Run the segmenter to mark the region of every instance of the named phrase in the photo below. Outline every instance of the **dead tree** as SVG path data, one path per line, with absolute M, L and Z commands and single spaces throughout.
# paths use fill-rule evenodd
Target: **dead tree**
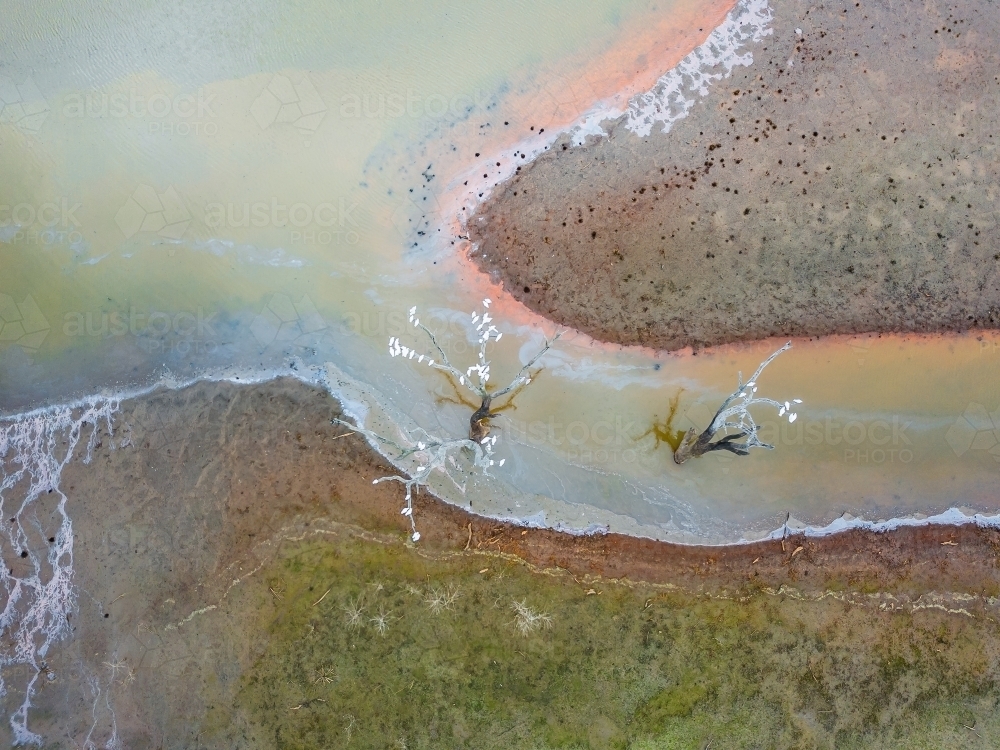
M 419 354 L 416 350 L 402 344 L 397 337 L 389 337 L 389 356 L 402 356 L 409 359 L 414 359 L 444 373 L 455 390 L 457 402 L 475 410 L 470 418 L 469 439 L 480 444 L 490 431 L 490 420 L 497 417 L 502 411 L 513 408 L 513 399 L 538 373 L 531 374 L 530 370 L 561 336 L 561 331 L 550 340 L 546 340 L 543 347 L 521 369 L 507 387 L 492 391 L 490 384 L 490 363 L 486 358 L 486 347 L 492 341 L 498 342 L 503 334 L 493 324 L 488 310 L 492 300 L 483 299 L 485 312 L 472 312 L 472 323 L 477 325 L 476 330 L 479 337 L 478 361 L 463 373 L 451 364 L 433 332 L 420 322 L 416 315 L 416 306 L 409 310 L 409 322 L 427 335 L 437 355 Z M 497 408 L 493 408 L 493 403 L 504 396 L 511 396 L 507 403 Z M 470 400 L 462 394 L 462 387 L 470 391 L 479 403 Z
M 444 474 L 464 493 L 464 486 L 457 483 L 448 468 L 460 468 L 454 457 L 460 453 L 471 457 L 471 465 L 486 474 L 493 465 L 503 466 L 506 459 L 493 460 L 493 450 L 498 437 L 485 437 L 479 442 L 464 438 L 452 439 L 437 438 L 420 429 L 423 439 L 415 439 L 403 429 L 399 429 L 400 436 L 404 443 L 387 438 L 363 427 L 334 417 L 333 422 L 367 438 L 370 444 L 390 449 L 393 453 L 392 460 L 399 462 L 415 456 L 417 465 L 408 470 L 409 476 L 391 475 L 377 478 L 371 483 L 378 484 L 388 481 L 397 481 L 405 487 L 405 504 L 400 513 L 409 519 L 411 526 L 411 538 L 413 542 L 419 541 L 421 535 L 417 529 L 414 515 L 413 496 L 419 492 L 421 486 L 427 486 L 431 473 L 438 471 Z
M 674 453 L 674 463 L 681 464 L 690 458 L 700 456 L 711 451 L 724 450 L 740 456 L 748 455 L 751 448 L 755 447 L 773 449 L 773 445 L 762 442 L 757 435 L 758 427 L 749 411 L 750 407 L 762 404 L 776 407 L 780 418 L 787 415 L 789 422 L 794 422 L 798 414 L 792 411 L 793 404 L 800 404 L 802 399 L 781 402 L 768 398 L 756 397 L 757 382 L 762 372 L 777 356 L 792 347 L 790 341 L 762 362 L 748 382 L 744 384 L 740 372 L 736 391 L 726 398 L 707 428 L 699 434 L 696 428 L 688 429 Z
M 389 337 L 389 356 L 411 359 L 443 372 L 456 390 L 457 401 L 475 410 L 470 418 L 468 438 L 440 438 L 417 428 L 422 437 L 416 439 L 400 427 L 400 440 L 390 439 L 365 428 L 336 418 L 331 421 L 367 438 L 371 444 L 390 450 L 394 461 L 398 462 L 414 457 L 417 464 L 408 470 L 409 476 L 392 475 L 374 479 L 373 484 L 389 481 L 399 482 L 405 487 L 405 504 L 400 512 L 410 520 L 412 541 L 417 542 L 421 537 L 414 518 L 413 498 L 422 486 L 427 486 L 431 473 L 442 472 L 464 492 L 464 484 L 459 484 L 448 468 L 457 469 L 458 474 L 465 473 L 457 459 L 470 460 L 472 467 L 487 475 L 492 466 L 503 467 L 505 459 L 493 460 L 494 450 L 498 437 L 490 435 L 490 421 L 503 410 L 514 407 L 511 400 L 495 410 L 492 406 L 494 401 L 505 396 L 512 398 L 532 380 L 531 368 L 551 347 L 561 334 L 546 342 L 539 352 L 522 367 L 508 386 L 498 390 L 489 389 L 490 363 L 486 358 L 486 348 L 490 341 L 499 341 L 503 334 L 494 326 L 488 311 L 491 301 L 486 298 L 483 302 L 485 313 L 472 313 L 472 321 L 479 336 L 478 362 L 462 372 L 451 364 L 433 332 L 421 323 L 416 316 L 416 306 L 409 310 L 409 323 L 424 331 L 436 352 L 434 356 L 417 351 L 401 343 L 398 337 Z M 466 388 L 479 399 L 478 405 L 461 394 L 460 387 Z

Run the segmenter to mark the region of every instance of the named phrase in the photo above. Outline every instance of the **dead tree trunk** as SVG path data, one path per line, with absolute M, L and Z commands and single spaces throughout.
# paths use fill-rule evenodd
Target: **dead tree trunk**
M 787 415 L 790 423 L 795 421 L 797 414 L 791 411 L 792 405 L 801 403 L 801 398 L 781 403 L 768 398 L 758 398 L 754 396 L 757 389 L 756 382 L 764 369 L 774 358 L 791 347 L 790 341 L 763 361 L 750 380 L 744 386 L 740 372 L 737 390 L 725 400 L 706 429 L 699 434 L 694 427 L 686 432 L 674 454 L 674 463 L 681 464 L 690 458 L 699 456 L 712 451 L 724 450 L 740 456 L 748 455 L 751 447 L 774 449 L 772 445 L 760 441 L 757 435 L 758 427 L 748 410 L 752 405 L 765 404 L 775 407 L 779 410 L 779 417 Z M 712 442 L 718 433 L 725 434 Z

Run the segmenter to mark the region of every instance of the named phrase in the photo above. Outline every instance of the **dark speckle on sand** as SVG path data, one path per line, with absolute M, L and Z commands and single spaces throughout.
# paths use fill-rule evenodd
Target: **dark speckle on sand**
M 669 133 L 638 138 L 618 121 L 608 136 L 578 148 L 554 148 L 520 171 L 476 213 L 489 221 L 469 223 L 475 261 L 535 311 L 603 340 L 671 350 L 774 336 L 872 332 L 947 331 L 1000 327 L 1000 271 L 993 259 L 1000 244 L 1000 218 L 997 208 L 1000 167 L 994 136 L 1000 122 L 1000 16 L 988 0 L 975 0 L 939 10 L 915 4 L 866 6 L 862 14 L 845 2 L 810 7 L 782 0 L 772 3 L 774 35 L 752 51 L 754 62 L 713 87 Z M 935 31 L 955 25 L 970 29 L 961 35 Z

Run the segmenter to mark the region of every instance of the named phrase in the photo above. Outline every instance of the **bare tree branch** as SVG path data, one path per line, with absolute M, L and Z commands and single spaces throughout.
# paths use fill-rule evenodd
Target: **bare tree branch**
M 531 378 L 530 370 L 561 336 L 561 331 L 551 340 L 546 340 L 541 350 L 525 364 L 507 386 L 499 390 L 490 390 L 491 365 L 486 356 L 486 348 L 491 341 L 498 342 L 503 334 L 492 323 L 493 319 L 489 312 L 491 299 L 483 299 L 484 312 L 472 312 L 472 323 L 477 324 L 476 330 L 479 335 L 479 347 L 477 363 L 470 366 L 464 373 L 450 363 L 446 353 L 431 330 L 419 321 L 416 306 L 409 308 L 409 322 L 427 335 L 437 355 L 432 356 L 402 344 L 398 337 L 389 337 L 389 352 L 392 357 L 401 356 L 408 359 L 415 359 L 450 376 L 480 399 L 480 405 L 470 418 L 469 439 L 479 443 L 490 432 L 490 420 L 498 416 L 498 412 L 491 410 L 493 401 L 514 391 L 530 382 Z
M 504 388 L 491 394 L 492 398 L 495 399 L 507 394 L 522 384 L 527 384 L 532 379 L 527 375 L 530 369 L 554 344 L 561 337 L 562 333 L 561 331 L 554 336 L 552 340 L 546 340 L 542 349 L 526 364 L 521 369 L 510 384 Z
M 503 466 L 505 459 L 496 461 L 492 458 L 497 436 L 487 437 L 478 443 L 466 438 L 445 440 L 433 437 L 421 430 L 428 439 L 415 441 L 406 435 L 409 445 L 403 445 L 360 426 L 355 425 L 335 417 L 332 422 L 364 436 L 371 442 L 394 448 L 398 454 L 392 457 L 396 462 L 414 455 L 418 460 L 418 464 L 408 477 L 396 475 L 381 477 L 373 480 L 373 485 L 388 481 L 399 481 L 406 489 L 405 506 L 400 512 L 411 521 L 411 538 L 415 542 L 421 538 L 413 517 L 413 495 L 418 493 L 421 485 L 427 485 L 430 475 L 437 470 L 452 478 L 447 469 L 449 462 L 455 465 L 454 454 L 464 452 L 472 457 L 472 465 L 488 474 L 488 469 L 494 465 Z
M 479 338 L 478 361 L 464 372 L 452 365 L 434 333 L 419 321 L 416 306 L 409 309 L 409 322 L 427 335 L 435 355 L 426 354 L 402 344 L 398 337 L 389 337 L 389 356 L 411 359 L 443 372 L 478 397 L 481 403 L 470 418 L 469 437 L 443 440 L 421 429 L 424 439 L 417 440 L 403 431 L 403 444 L 362 427 L 335 418 L 333 422 L 367 438 L 371 443 L 392 449 L 396 461 L 416 456 L 418 465 L 405 476 L 386 476 L 374 480 L 373 484 L 389 481 L 398 481 L 405 486 L 405 505 L 401 512 L 411 523 L 411 539 L 415 542 L 420 539 L 413 513 L 413 497 L 422 485 L 426 486 L 433 471 L 440 471 L 455 482 L 447 467 L 458 467 L 458 457 L 471 458 L 472 466 L 486 473 L 495 465 L 503 466 L 505 459 L 494 461 L 493 452 L 498 437 L 489 435 L 491 421 L 500 411 L 491 411 L 493 399 L 516 392 L 532 380 L 530 370 L 562 334 L 557 334 L 551 341 L 546 340 L 544 347 L 522 367 L 509 385 L 498 391 L 489 390 L 490 362 L 485 358 L 488 343 L 499 341 L 503 334 L 494 326 L 488 310 L 492 301 L 483 299 L 484 313 L 471 313 Z
M 742 379 L 742 373 L 738 373 L 738 387 L 721 405 L 707 428 L 699 435 L 694 427 L 688 430 L 674 454 L 674 459 L 677 464 L 712 451 L 723 450 L 741 456 L 748 455 L 751 448 L 774 449 L 772 445 L 762 442 L 757 434 L 759 428 L 749 410 L 751 406 L 766 405 L 778 408 L 779 416 L 788 416 L 789 422 L 794 422 L 798 415 L 792 411 L 793 404 L 801 404 L 801 398 L 782 403 L 769 398 L 756 397 L 757 381 L 766 367 L 781 353 L 791 348 L 791 342 L 787 342 L 762 362 L 746 385 Z M 713 443 L 713 438 L 720 432 L 725 434 Z

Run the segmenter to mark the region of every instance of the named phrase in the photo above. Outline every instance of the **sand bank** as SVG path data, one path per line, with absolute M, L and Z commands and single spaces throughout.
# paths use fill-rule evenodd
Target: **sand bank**
M 560 141 L 499 189 L 468 223 L 474 260 L 517 299 L 536 312 L 605 341 L 671 350 L 778 336 L 812 336 L 869 332 L 943 332 L 1000 326 L 1000 237 L 997 220 L 1000 58 L 992 41 L 1000 34 L 1000 18 L 989 3 L 976 1 L 938 8 L 920 3 L 835 2 L 809 7 L 780 0 L 770 5 L 769 33 L 737 50 L 751 64 L 733 67 L 730 77 L 706 85 L 704 97 L 689 80 L 683 93 L 696 99 L 685 118 L 671 119 L 679 98 L 659 90 L 608 127 L 609 135 L 578 148 Z M 715 65 L 703 73 L 725 73 L 725 66 Z

